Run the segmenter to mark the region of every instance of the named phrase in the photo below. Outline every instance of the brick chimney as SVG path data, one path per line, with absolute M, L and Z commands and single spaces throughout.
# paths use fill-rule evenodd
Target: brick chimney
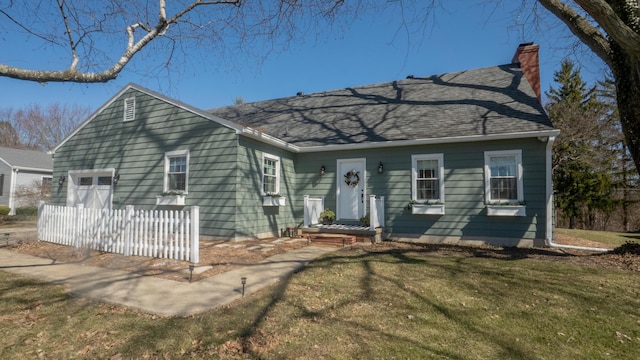
M 524 43 L 519 45 L 512 59 L 512 63 L 519 64 L 523 72 L 534 91 L 537 97 L 539 102 L 541 102 L 540 83 L 539 56 L 539 45 L 531 43 Z

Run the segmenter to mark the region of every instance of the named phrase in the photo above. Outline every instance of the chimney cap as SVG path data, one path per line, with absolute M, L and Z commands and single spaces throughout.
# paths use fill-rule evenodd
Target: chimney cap
M 519 46 L 517 47 L 522 47 L 534 45 L 534 42 L 527 42 L 519 44 Z
M 295 94 L 298 96 L 303 96 L 304 94 L 304 92 L 300 92 L 302 91 L 298 92 Z

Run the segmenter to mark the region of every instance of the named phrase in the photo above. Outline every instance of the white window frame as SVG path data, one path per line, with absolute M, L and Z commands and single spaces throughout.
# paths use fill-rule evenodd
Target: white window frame
M 185 194 L 188 194 L 189 184 L 189 167 L 190 157 L 189 150 L 178 150 L 176 151 L 166 152 L 165 156 L 164 177 L 163 192 L 177 191 L 181 191 Z M 185 182 L 185 190 L 171 190 L 170 187 L 169 173 L 170 167 L 170 159 L 179 157 L 186 157 Z
M 135 107 L 136 103 L 135 101 L 135 97 L 129 97 L 131 98 L 126 98 L 124 101 L 124 106 L 123 121 L 126 122 L 135 120 Z
M 412 200 L 418 202 L 426 202 L 424 201 L 445 203 L 444 166 L 444 156 L 441 152 L 437 154 L 417 154 L 411 156 L 412 164 L 411 175 Z M 427 200 L 423 199 L 418 199 L 418 192 L 417 185 L 418 175 L 417 162 L 420 160 L 436 160 L 438 164 L 439 195 L 439 199 L 431 199 Z
M 485 188 L 485 201 L 487 205 L 496 204 L 508 201 L 512 202 L 516 202 L 519 204 L 524 204 L 523 168 L 522 163 L 522 150 L 516 150 L 484 151 L 484 166 Z M 491 178 L 490 159 L 493 157 L 504 157 L 507 156 L 511 156 L 515 157 L 516 161 L 517 194 L 517 199 L 512 199 L 508 200 L 500 199 L 495 200 L 491 198 Z
M 281 176 L 280 172 L 281 166 L 281 161 L 280 157 L 271 154 L 263 153 L 262 161 L 261 166 L 261 191 L 262 195 L 269 195 L 280 194 L 280 182 Z M 265 161 L 267 159 L 275 161 L 276 165 L 275 174 L 275 193 L 267 193 L 264 191 L 265 187 L 265 174 L 264 170 L 265 166 Z

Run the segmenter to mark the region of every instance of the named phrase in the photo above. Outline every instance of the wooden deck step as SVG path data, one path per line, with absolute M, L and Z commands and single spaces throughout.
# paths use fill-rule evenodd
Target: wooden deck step
M 320 245 L 340 247 L 349 246 L 355 244 L 357 240 L 355 236 L 351 235 L 337 234 L 333 234 L 319 233 L 317 234 L 308 234 L 311 243 L 315 245 Z

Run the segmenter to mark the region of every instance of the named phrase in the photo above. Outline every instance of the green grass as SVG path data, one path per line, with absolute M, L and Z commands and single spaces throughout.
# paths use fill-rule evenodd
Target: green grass
M 124 358 L 180 358 L 351 359 L 405 359 L 623 359 L 640 358 L 640 277 L 638 273 L 577 265 L 565 262 L 534 260 L 524 253 L 442 247 L 435 254 L 432 247 L 379 251 L 375 248 L 337 252 L 312 263 L 289 279 L 258 294 L 246 297 L 230 306 L 188 318 L 159 318 L 116 307 L 68 297 L 62 288 L 0 271 L 0 334 L 0 358 L 110 358 L 118 353 Z
M 559 234 L 577 237 L 587 240 L 599 242 L 611 245 L 615 247 L 630 241 L 636 242 L 640 242 L 640 233 L 609 232 L 605 231 L 598 231 L 574 229 L 557 228 L 556 230 Z

